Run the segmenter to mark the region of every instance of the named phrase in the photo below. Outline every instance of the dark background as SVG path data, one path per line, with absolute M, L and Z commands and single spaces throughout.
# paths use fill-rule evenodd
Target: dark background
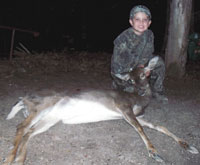
M 13 27 L 36 31 L 40 33 L 40 36 L 36 38 L 30 33 L 16 32 L 14 47 L 16 47 L 20 42 L 30 50 L 38 51 L 55 50 L 57 51 L 65 49 L 76 50 L 101 51 L 112 52 L 113 44 L 113 40 L 124 30 L 129 27 L 129 12 L 134 5 L 141 4 L 145 5 L 152 11 L 152 24 L 150 28 L 154 32 L 155 38 L 155 48 L 156 52 L 161 51 L 166 26 L 167 4 L 167 0 L 92 0 L 61 0 L 57 1 L 49 0 L 21 0 L 19 1 L 1 1 L 0 8 L 0 25 Z M 4 55 L 6 51 L 9 51 L 11 36 L 11 30 L 8 30 L 0 28 L 0 53 Z M 195 14 L 198 15 L 198 5 L 195 5 Z M 198 30 L 198 24 L 194 27 Z

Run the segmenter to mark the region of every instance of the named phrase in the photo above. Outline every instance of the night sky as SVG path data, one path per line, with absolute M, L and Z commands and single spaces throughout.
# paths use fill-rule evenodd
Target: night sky
M 0 25 L 13 27 L 36 31 L 40 33 L 40 36 L 36 38 L 31 34 L 28 33 L 16 32 L 15 39 L 15 47 L 20 42 L 24 44 L 29 50 L 34 50 L 38 51 L 47 50 L 61 50 L 65 48 L 75 48 L 75 50 L 100 51 L 106 51 L 111 52 L 113 47 L 113 41 L 117 35 L 130 26 L 128 21 L 130 9 L 135 5 L 140 4 L 146 5 L 151 10 L 153 18 L 152 19 L 152 24 L 150 28 L 154 32 L 155 38 L 155 45 L 156 51 L 160 51 L 162 46 L 166 24 L 166 16 L 167 12 L 166 10 L 167 0 L 92 0 L 61 0 L 57 1 L 47 0 L 28 0 L 12 1 L 8 0 L 8 1 L 1 2 L 0 9 Z M 2 50 L 4 44 L 4 49 L 10 42 L 11 32 L 10 30 L 0 29 L 0 46 Z

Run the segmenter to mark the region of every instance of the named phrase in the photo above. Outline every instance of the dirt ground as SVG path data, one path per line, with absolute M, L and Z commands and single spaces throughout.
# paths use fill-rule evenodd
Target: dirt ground
M 102 88 L 110 89 L 111 79 L 109 69 L 110 55 L 103 53 L 90 54 L 84 53 L 68 55 L 52 53 L 33 55 L 19 57 L 10 62 L 6 60 L 0 60 L 0 163 L 1 165 L 11 148 L 17 125 L 24 119 L 22 113 L 17 114 L 15 118 L 7 121 L 6 117 L 14 103 L 16 103 L 19 97 L 32 94 L 44 93 L 49 90 L 65 93 L 78 90 L 89 88 L 97 89 Z M 157 165 L 158 163 L 148 157 L 148 153 L 142 140 L 133 128 L 123 120 L 115 120 L 113 121 L 107 121 L 89 124 L 73 125 L 65 125 L 60 123 L 53 127 L 49 130 L 33 138 L 28 145 L 28 152 L 25 163 L 27 165 L 101 165 Z M 152 100 L 150 105 L 146 110 L 144 118 L 153 123 L 167 127 L 168 129 L 194 146 L 200 151 L 200 77 L 198 64 L 188 66 L 189 70 L 186 76 L 181 80 L 166 78 L 165 82 L 166 90 L 166 94 L 169 99 L 169 104 L 162 104 Z M 145 132 L 160 154 L 166 161 L 161 164 L 186 165 L 200 165 L 200 154 L 194 155 L 184 150 L 173 140 L 165 135 L 149 129 L 145 128 Z

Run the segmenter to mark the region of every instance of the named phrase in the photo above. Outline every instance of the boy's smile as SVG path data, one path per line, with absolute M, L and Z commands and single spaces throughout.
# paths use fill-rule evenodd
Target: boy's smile
M 140 35 L 144 33 L 144 31 L 146 31 L 150 25 L 151 24 L 151 20 L 149 20 L 148 16 L 143 12 L 137 12 L 134 16 L 134 18 L 133 19 L 129 19 L 129 22 L 133 28 L 134 32 L 138 35 Z

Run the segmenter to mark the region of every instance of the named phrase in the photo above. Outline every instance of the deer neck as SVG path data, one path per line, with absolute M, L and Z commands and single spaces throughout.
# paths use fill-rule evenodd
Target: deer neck
M 152 92 L 149 86 L 148 88 L 146 88 L 144 92 L 142 94 L 138 94 L 138 93 L 132 95 L 134 95 L 136 96 L 132 97 L 133 101 L 135 97 L 136 103 L 136 104 L 142 106 L 140 107 L 145 107 L 149 104 L 152 97 Z

